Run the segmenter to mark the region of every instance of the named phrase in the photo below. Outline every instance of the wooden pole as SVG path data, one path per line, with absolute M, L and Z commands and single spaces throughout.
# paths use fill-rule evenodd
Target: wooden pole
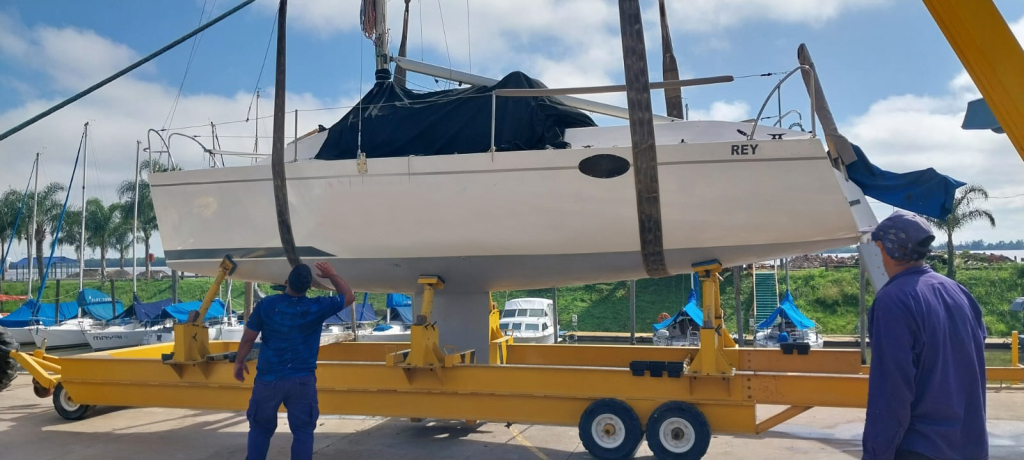
M 553 324 L 554 334 L 553 343 L 557 345 L 559 338 L 559 328 L 558 305 L 558 291 L 557 287 L 552 289 L 553 293 Z
M 115 318 L 118 313 L 116 307 L 116 289 L 115 280 L 111 279 L 110 281 L 111 297 L 111 301 L 112 313 Z
M 742 271 L 742 266 L 735 266 L 733 269 L 733 276 L 734 296 L 736 320 L 736 329 L 739 347 L 745 346 L 745 333 L 746 327 L 744 327 L 741 301 Z
M 860 344 L 862 364 L 868 364 L 867 347 L 867 329 L 866 296 L 867 280 L 864 265 L 865 261 L 861 260 L 859 264 L 860 282 L 859 304 L 860 316 L 860 323 L 859 327 L 860 337 Z
M 629 285 L 629 313 L 630 335 L 630 345 L 636 345 L 636 337 L 635 332 L 636 328 L 635 301 L 635 289 L 636 284 L 635 280 L 630 280 Z
M 178 274 L 177 270 L 171 269 L 171 297 L 172 303 L 178 303 Z
M 244 282 L 244 297 L 243 316 L 245 321 L 249 321 L 248 320 L 253 309 L 254 299 L 254 283 L 250 282 Z
M 642 258 L 646 272 L 651 277 L 661 277 L 670 275 L 667 268 L 664 255 L 659 183 L 648 70 L 642 20 L 639 0 L 619 0 L 620 22 L 630 131 L 633 156 L 633 167 L 638 215 L 638 224 Z

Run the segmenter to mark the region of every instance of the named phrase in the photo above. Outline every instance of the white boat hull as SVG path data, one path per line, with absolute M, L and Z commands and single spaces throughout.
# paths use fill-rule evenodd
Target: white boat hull
M 420 274 L 439 274 L 445 278 L 445 291 L 481 292 L 593 283 L 647 277 L 640 254 L 633 172 L 605 180 L 583 175 L 577 167 L 583 159 L 602 153 L 632 160 L 629 147 L 592 148 L 370 159 L 365 174 L 360 174 L 355 161 L 303 161 L 287 164 L 291 220 L 299 254 L 305 261 L 331 260 L 354 289 L 377 292 L 415 292 Z M 858 243 L 860 229 L 877 223 L 861 191 L 831 167 L 819 138 L 794 140 L 658 145 L 663 238 L 669 272 L 688 273 L 694 263 L 717 258 L 727 267 Z M 280 283 L 291 269 L 282 252 L 275 215 L 270 166 L 258 165 L 154 174 L 151 179 L 154 203 L 169 266 L 181 271 L 215 276 L 219 260 L 230 252 L 239 263 L 234 278 Z M 230 221 L 236 231 L 208 231 Z M 397 225 L 366 225 L 399 220 Z
M 5 328 L 10 334 L 15 341 L 20 344 L 29 344 L 34 343 L 32 332 L 33 327 L 23 327 L 21 328 Z
M 516 331 L 518 333 L 512 334 L 513 339 L 513 343 L 526 344 L 550 344 L 554 343 L 554 335 L 553 331 L 544 335 L 524 334 L 520 334 Z
M 755 334 L 755 348 L 779 348 L 778 334 L 761 331 Z M 810 344 L 812 349 L 819 349 L 823 348 L 823 336 L 815 331 L 807 331 L 805 339 L 794 340 L 794 342 L 805 342 Z
M 143 345 L 144 340 L 152 331 L 143 328 L 137 329 L 130 329 L 123 326 L 113 326 L 102 330 L 86 332 L 85 335 L 88 342 L 94 351 L 98 351 L 138 346 Z
M 387 331 L 376 331 L 362 332 L 357 335 L 357 340 L 361 342 L 410 342 L 411 338 L 411 334 L 408 330 L 395 332 Z
M 48 327 L 39 326 L 32 330 L 33 340 L 37 347 L 41 347 L 45 338 L 47 349 L 85 346 L 89 343 L 84 333 L 90 329 L 92 323 L 88 320 L 81 322 L 77 320 L 71 320 L 59 325 Z

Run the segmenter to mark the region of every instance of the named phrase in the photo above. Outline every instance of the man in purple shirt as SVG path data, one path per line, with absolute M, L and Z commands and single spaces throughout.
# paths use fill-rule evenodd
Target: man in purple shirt
M 935 238 L 927 222 L 913 214 L 898 211 L 877 225 L 871 237 L 882 251 L 884 267 L 890 279 L 877 295 L 870 310 L 869 327 L 872 349 L 866 422 L 863 437 L 863 458 L 867 460 L 983 460 L 989 457 L 986 423 L 986 379 L 984 343 L 987 334 L 979 305 L 963 286 L 933 271 L 923 262 Z

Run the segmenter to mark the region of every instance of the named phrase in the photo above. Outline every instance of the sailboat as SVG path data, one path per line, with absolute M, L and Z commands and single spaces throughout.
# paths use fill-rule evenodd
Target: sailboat
M 812 348 L 819 349 L 823 347 L 823 336 L 818 333 L 816 323 L 808 318 L 799 310 L 791 293 L 787 290 L 780 304 L 767 318 L 757 325 L 757 331 L 755 335 L 755 347 L 778 347 L 781 342 L 807 343 Z M 780 340 L 784 333 L 786 340 Z
M 678 313 L 653 325 L 653 344 L 660 346 L 699 346 L 699 332 L 703 319 L 703 313 L 699 303 L 697 289 L 692 289 L 686 302 Z M 691 277 L 696 281 L 696 276 Z
M 86 339 L 94 351 L 99 351 L 143 345 L 149 336 L 158 332 L 170 332 L 161 330 L 160 324 L 164 321 L 161 316 L 164 309 L 172 304 L 171 298 L 149 303 L 142 303 L 136 293 L 133 297 L 133 303 L 120 314 L 111 321 L 107 321 L 107 326 L 100 329 L 85 332 Z
M 37 347 L 42 347 L 44 339 L 48 348 L 57 348 L 83 346 L 90 343 L 87 334 L 93 331 L 101 330 L 107 322 L 119 316 L 124 310 L 122 303 L 113 299 L 109 295 L 94 289 L 84 289 L 79 292 L 76 302 L 80 312 L 76 317 L 52 326 L 39 326 L 32 329 L 33 339 Z

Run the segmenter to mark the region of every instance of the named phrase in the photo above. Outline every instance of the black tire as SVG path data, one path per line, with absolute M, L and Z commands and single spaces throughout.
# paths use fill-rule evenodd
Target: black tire
M 93 408 L 93 406 L 87 405 L 81 405 L 74 402 L 64 389 L 63 385 L 58 383 L 52 398 L 56 412 L 63 418 L 67 420 L 82 420 Z
M 17 371 L 18 365 L 14 358 L 9 355 L 6 351 L 18 351 L 21 347 L 13 338 L 7 330 L 0 328 L 0 349 L 4 350 L 0 352 L 0 392 L 8 388 L 17 376 Z
M 652 414 L 647 425 L 646 439 L 649 447 L 658 460 L 694 460 L 701 459 L 706 453 L 709 447 L 712 433 L 708 421 L 702 412 L 692 405 L 681 402 L 667 402 L 658 407 Z
M 597 459 L 608 460 L 628 459 L 633 457 L 643 437 L 643 430 L 639 419 L 635 411 L 627 404 L 617 399 L 603 399 L 593 402 L 581 415 L 579 425 L 579 436 L 583 445 L 590 454 Z

